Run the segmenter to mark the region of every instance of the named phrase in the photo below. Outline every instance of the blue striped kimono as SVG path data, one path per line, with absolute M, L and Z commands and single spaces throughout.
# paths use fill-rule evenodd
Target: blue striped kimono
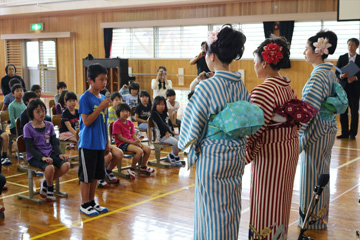
M 302 100 L 310 104 L 319 111 L 308 124 L 303 125 L 299 133 L 300 140 L 301 164 L 301 176 L 300 199 L 300 209 L 305 212 L 311 200 L 311 195 L 320 175 L 324 173 L 329 173 L 330 169 L 331 152 L 335 139 L 337 131 L 337 126 L 334 114 L 325 111 L 321 106 L 321 102 L 331 95 L 333 84 L 337 79 L 332 69 L 332 65 L 324 63 L 316 66 L 313 70 L 308 81 L 305 85 L 302 93 L 303 97 Z M 309 229 L 321 229 L 326 228 L 328 219 L 330 192 L 329 189 L 329 184 L 327 184 L 313 213 L 319 218 L 310 217 L 310 220 L 320 219 L 315 224 L 307 227 Z M 300 216 L 299 225 L 302 226 L 302 220 Z
M 224 239 L 229 240 L 238 238 L 238 232 L 241 214 L 241 201 L 242 179 L 245 164 L 246 138 L 241 138 L 234 140 L 222 139 L 218 140 L 212 139 L 205 139 L 201 144 L 201 152 L 198 159 L 195 158 L 194 147 L 192 147 L 188 155 L 190 162 L 190 166 L 195 163 L 196 167 L 195 178 L 195 210 L 194 239 Z M 241 100 L 250 101 L 250 96 L 241 79 L 240 75 L 225 71 L 217 71 L 213 77 L 207 80 L 201 81 L 196 88 L 195 92 L 188 104 L 183 116 L 182 121 L 179 142 L 179 148 L 184 149 L 186 144 L 192 140 L 200 138 L 206 122 L 212 114 L 216 114 L 223 110 L 226 103 L 233 102 Z

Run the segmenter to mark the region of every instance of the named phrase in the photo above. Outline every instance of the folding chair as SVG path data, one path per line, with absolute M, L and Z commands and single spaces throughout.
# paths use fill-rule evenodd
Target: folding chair
M 155 166 L 165 168 L 170 168 L 170 164 L 166 163 L 162 163 L 161 161 L 167 160 L 167 157 L 165 157 L 161 158 L 160 155 L 161 149 L 163 149 L 165 147 L 172 147 L 172 145 L 168 143 L 161 143 L 157 141 L 157 127 L 154 123 L 151 117 L 149 117 L 148 120 L 148 128 L 147 133 L 149 141 L 149 146 L 151 143 L 154 147 L 155 149 L 155 156 L 156 162 L 150 161 L 148 161 L 148 164 L 152 166 Z
M 39 168 L 33 167 L 29 165 L 26 156 L 26 149 L 25 142 L 23 138 L 23 134 L 16 139 L 18 152 L 17 157 L 21 152 L 23 155 L 23 163 L 25 164 L 21 164 L 21 159 L 18 157 L 18 161 L 21 166 L 22 169 L 26 169 L 28 174 L 28 186 L 29 196 L 21 195 L 23 194 L 19 194 L 16 196 L 20 199 L 26 199 L 39 204 L 46 202 L 46 200 L 44 199 L 37 199 L 36 200 L 35 195 L 39 194 L 39 191 L 34 191 L 33 178 L 36 174 L 37 171 L 43 171 Z M 69 194 L 61 192 L 60 191 L 60 185 L 59 178 L 55 180 L 54 196 L 55 195 L 62 197 L 67 198 Z

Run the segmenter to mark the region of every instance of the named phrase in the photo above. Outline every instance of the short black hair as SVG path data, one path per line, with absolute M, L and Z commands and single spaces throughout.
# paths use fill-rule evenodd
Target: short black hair
M 159 66 L 157 72 L 161 71 L 160 70 L 160 69 L 164 69 L 166 72 L 167 70 L 165 66 Z
M 65 82 L 61 81 L 57 83 L 57 90 L 59 90 L 61 88 L 67 88 L 67 86 Z
M 128 104 L 126 103 L 121 103 L 117 105 L 116 110 L 116 114 L 119 119 L 120 117 L 120 112 L 126 110 L 124 111 L 129 111 L 129 113 L 131 109 L 130 108 Z
M 134 82 L 130 84 L 129 89 L 130 94 L 131 92 L 131 90 L 138 90 L 138 92 L 140 88 L 140 84 L 136 82 Z
M 122 99 L 122 96 L 119 92 L 115 91 L 117 92 L 113 92 L 110 97 L 111 101 L 114 101 L 117 96 L 119 98 Z
M 24 88 L 20 85 L 22 84 L 14 84 L 16 85 L 12 86 L 11 91 L 13 93 L 17 90 L 15 89 L 19 89 L 19 88 L 23 89 Z
M 347 43 L 351 42 L 350 41 L 355 43 L 357 47 L 358 45 L 359 47 L 359 40 L 356 38 L 351 38 L 349 39 L 348 39 Z
M 97 77 L 101 74 L 107 74 L 107 69 L 102 65 L 98 63 L 94 63 L 89 66 L 87 70 L 87 75 L 91 80 L 95 81 L 96 77 Z
M 5 67 L 5 71 L 7 75 L 8 73 L 8 68 L 9 66 L 13 66 L 16 74 L 16 68 L 14 64 L 9 64 Z
M 20 80 L 16 78 L 12 78 L 9 82 L 9 84 L 10 88 L 16 84 L 21 84 L 21 81 Z
M 35 92 L 31 91 L 26 91 L 28 92 L 25 92 L 23 97 L 22 99 L 25 105 L 26 104 L 27 106 L 27 102 L 32 98 L 33 98 L 37 99 L 38 97 L 38 96 Z
M 176 95 L 176 91 L 175 93 L 174 89 L 167 89 L 166 93 L 166 97 L 173 96 L 175 96 Z
M 74 92 L 68 91 L 65 95 L 65 102 L 69 100 L 77 100 L 77 96 Z
M 162 102 L 164 102 L 165 106 L 164 112 L 166 112 L 167 114 L 168 110 L 166 102 L 166 99 L 162 96 L 156 96 L 153 102 L 152 111 L 152 112 L 156 111 L 156 106 L 158 105 Z
M 207 43 L 208 42 L 204 41 L 201 43 L 201 48 L 205 43 L 207 46 Z
M 31 86 L 31 91 L 35 91 L 40 89 L 41 90 L 42 89 L 40 85 L 36 84 L 35 84 Z
M 28 115 L 31 120 L 35 119 L 34 118 L 34 116 L 33 111 L 37 108 L 39 107 L 37 106 L 41 106 L 45 111 L 46 113 L 46 107 L 44 103 L 39 99 L 34 99 L 36 100 L 31 101 L 28 105 L 26 110 Z
M 59 98 L 58 103 L 62 106 L 64 107 L 65 105 L 65 99 L 64 99 L 66 94 L 70 91 L 67 90 L 63 90 L 60 95 Z

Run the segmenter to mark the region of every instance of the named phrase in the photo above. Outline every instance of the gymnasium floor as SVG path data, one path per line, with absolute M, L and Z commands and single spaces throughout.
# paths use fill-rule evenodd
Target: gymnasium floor
M 6 209 L 5 214 L 5 219 L 0 219 L 0 239 L 142 239 L 167 239 L 192 239 L 193 224 L 194 180 L 194 169 L 189 170 L 185 167 L 173 167 L 169 169 L 157 168 L 157 176 L 140 176 L 134 180 L 120 179 L 120 184 L 111 186 L 106 189 L 97 189 L 97 202 L 109 208 L 109 212 L 95 217 L 89 217 L 79 213 L 80 197 L 80 190 L 77 175 L 77 167 L 71 169 L 61 180 L 61 190 L 70 194 L 67 199 L 58 198 L 55 202 L 40 205 L 23 200 L 18 200 L 17 194 L 22 193 L 27 194 L 27 175 L 16 171 L 16 160 L 12 158 L 14 164 L 3 166 L 3 173 L 7 178 L 9 190 L 3 192 L 0 202 Z M 329 224 L 327 230 L 317 231 L 307 231 L 307 234 L 315 239 L 357 239 L 355 231 L 360 228 L 360 203 L 358 203 L 360 188 L 360 160 L 360 136 L 356 141 L 348 140 L 336 140 L 332 153 L 330 179 L 331 199 Z M 250 167 L 246 166 L 244 175 L 242 199 L 242 214 L 239 239 L 247 239 L 249 212 Z M 297 226 L 299 199 L 299 172 L 298 170 L 294 186 L 288 239 L 297 239 L 299 230 Z M 35 183 L 38 188 L 42 177 L 36 177 Z M 172 149 L 164 149 L 163 156 Z M 127 160 L 123 160 L 123 165 L 127 164 Z M 154 159 L 153 152 L 150 159 Z M 181 158 L 185 157 L 181 153 Z

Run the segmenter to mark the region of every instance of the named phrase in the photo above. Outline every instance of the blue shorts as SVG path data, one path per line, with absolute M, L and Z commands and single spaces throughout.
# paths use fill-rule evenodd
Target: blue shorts
M 131 143 L 123 143 L 125 144 L 121 144 L 119 147 L 119 149 L 120 149 L 124 152 L 125 152 L 127 148 L 130 144 Z
M 51 165 L 45 161 L 39 160 L 34 157 L 29 160 L 28 161 L 30 166 L 31 166 L 35 167 L 40 168 L 44 171 L 45 171 L 46 166 Z M 63 163 L 65 163 L 65 160 L 62 159 L 54 153 L 51 153 L 50 157 L 54 160 L 53 161 L 52 166 L 53 164 L 56 168 L 60 169 Z
M 0 130 L 0 135 L 4 133 L 5 131 L 1 129 Z

